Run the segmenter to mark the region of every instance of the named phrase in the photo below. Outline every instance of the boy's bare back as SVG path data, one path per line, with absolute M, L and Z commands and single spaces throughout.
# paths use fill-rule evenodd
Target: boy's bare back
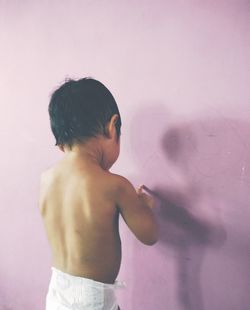
M 115 200 L 117 188 L 117 176 L 96 166 L 77 164 L 77 162 L 72 162 L 63 160 L 54 167 L 43 173 L 41 180 L 40 203 L 40 209 L 44 223 L 49 242 L 52 249 L 53 263 L 54 267 L 73 275 L 85 277 L 98 281 L 108 283 L 113 283 L 116 278 L 119 271 L 121 260 L 121 245 L 118 226 L 119 211 L 116 205 Z
M 119 233 L 119 215 L 120 213 L 130 229 L 141 242 L 152 246 L 157 240 L 157 226 L 147 200 L 150 197 L 145 194 L 139 195 L 129 181 L 123 177 L 109 172 L 94 164 L 86 164 L 64 158 L 56 165 L 42 174 L 39 204 L 47 235 L 52 250 L 53 266 L 69 274 L 88 278 L 105 283 L 114 283 L 120 268 L 121 258 L 121 245 Z

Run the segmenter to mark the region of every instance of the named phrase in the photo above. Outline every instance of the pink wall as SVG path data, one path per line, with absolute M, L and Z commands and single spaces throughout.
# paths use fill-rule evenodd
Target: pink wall
M 1 73 L 0 112 L 1 130 L 1 195 L 0 242 L 2 250 L 0 269 L 0 310 L 26 309 L 43 310 L 50 273 L 51 257 L 38 209 L 38 184 L 40 172 L 63 156 L 54 146 L 54 139 L 50 131 L 47 110 L 49 96 L 54 87 L 67 76 L 79 78 L 87 75 L 99 79 L 110 88 L 118 102 L 123 119 L 121 157 L 111 170 L 129 178 L 135 186 L 143 182 L 157 193 L 157 212 L 161 233 L 159 243 L 153 247 L 141 245 L 121 221 L 121 231 L 124 255 L 119 279 L 127 281 L 127 289 L 120 291 L 118 296 L 122 310 L 142 309 L 147 310 L 247 310 L 250 306 L 250 224 L 250 138 L 249 77 L 250 31 L 249 24 L 250 10 L 249 1 L 238 0 L 212 1 L 73 1 L 0 1 Z

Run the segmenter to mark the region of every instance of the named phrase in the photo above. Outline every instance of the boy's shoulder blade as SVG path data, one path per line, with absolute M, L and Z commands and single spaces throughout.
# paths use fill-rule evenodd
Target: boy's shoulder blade
M 53 167 L 50 167 L 45 170 L 41 172 L 40 176 L 39 193 L 39 208 L 41 211 L 44 201 L 47 191 L 48 187 L 51 182 L 51 181 L 53 178 Z

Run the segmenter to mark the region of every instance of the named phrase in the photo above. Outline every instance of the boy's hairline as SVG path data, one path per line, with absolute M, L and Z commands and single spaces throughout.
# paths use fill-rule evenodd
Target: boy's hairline
M 89 137 L 83 138 L 74 138 L 75 141 L 72 143 L 57 143 L 54 145 L 58 147 L 62 147 L 66 146 L 70 148 L 70 150 L 71 150 L 73 146 L 78 145 L 83 145 L 90 141 L 91 140 L 98 139 L 100 137 L 104 137 L 106 136 L 105 133 L 96 133 L 98 134 Z M 116 132 L 117 137 L 116 141 L 118 142 L 120 141 L 121 133 L 120 131 L 119 137 Z M 76 141 L 79 139 L 80 141 Z M 84 139 L 84 140 L 80 140 L 82 139 Z

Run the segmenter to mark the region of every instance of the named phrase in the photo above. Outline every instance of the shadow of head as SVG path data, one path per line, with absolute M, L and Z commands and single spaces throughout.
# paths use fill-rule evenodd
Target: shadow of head
M 161 144 L 162 148 L 165 152 L 169 160 L 173 161 L 176 165 L 180 164 L 184 165 L 186 161 L 182 159 L 187 159 L 194 154 L 197 149 L 197 145 L 196 138 L 191 128 L 187 125 L 182 125 L 181 127 L 169 128 L 166 133 L 162 138 Z
M 192 182 L 197 181 L 201 184 L 217 183 L 217 188 L 223 183 L 234 179 L 236 182 L 240 177 L 244 176 L 244 182 L 250 183 L 250 170 L 246 171 L 246 166 L 249 162 L 250 146 L 250 123 L 240 120 L 234 119 L 230 119 L 208 118 L 210 119 L 197 120 L 171 125 L 161 137 L 160 141 L 162 149 L 165 155 L 166 159 L 175 164 L 176 168 L 185 172 L 185 177 L 189 178 Z

